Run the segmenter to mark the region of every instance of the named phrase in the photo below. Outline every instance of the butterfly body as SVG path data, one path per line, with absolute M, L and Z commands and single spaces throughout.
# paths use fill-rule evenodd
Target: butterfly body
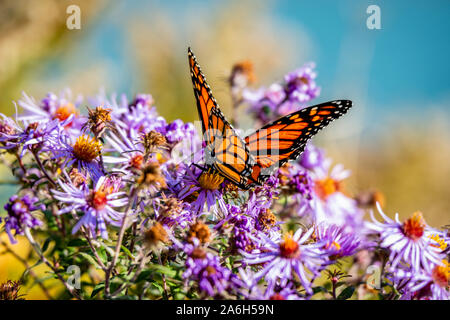
M 245 138 L 241 138 L 222 113 L 201 70 L 193 53 L 189 47 L 188 55 L 192 81 L 199 115 L 202 122 L 203 139 L 206 144 L 205 151 L 205 160 L 207 169 L 215 171 L 242 189 L 248 189 L 257 185 L 261 185 L 272 175 L 274 171 L 288 161 L 296 159 L 303 151 L 308 140 L 325 126 L 347 112 L 352 105 L 351 100 L 335 100 L 299 110 L 264 126 Z

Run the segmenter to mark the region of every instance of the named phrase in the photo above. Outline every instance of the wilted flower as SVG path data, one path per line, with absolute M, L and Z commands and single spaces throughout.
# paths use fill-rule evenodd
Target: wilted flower
M 168 233 L 164 227 L 158 222 L 156 222 L 153 226 L 146 230 L 144 234 L 144 240 L 145 244 L 151 248 L 157 248 L 160 243 L 167 243 L 169 242 L 169 238 Z
M 210 240 L 211 232 L 208 226 L 205 224 L 201 222 L 197 221 L 191 225 L 188 232 L 187 239 L 189 243 L 194 243 L 195 239 L 199 241 L 199 243 L 204 244 L 209 242 Z
M 88 108 L 88 121 L 86 122 L 84 128 L 89 127 L 94 136 L 98 138 L 101 137 L 106 128 L 111 127 L 111 109 L 103 108 L 102 106 L 98 106 L 94 109 Z
M 185 228 L 192 220 L 192 215 L 190 211 L 190 205 L 174 197 L 167 197 L 166 198 L 164 194 L 159 200 L 156 209 L 155 207 L 156 218 L 159 222 L 170 227 L 179 226 Z
M 21 284 L 17 281 L 8 280 L 0 285 L 0 300 L 23 300 L 22 296 L 19 292 Z

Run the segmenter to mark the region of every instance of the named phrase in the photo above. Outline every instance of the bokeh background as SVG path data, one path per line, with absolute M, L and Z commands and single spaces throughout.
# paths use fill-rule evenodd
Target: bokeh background
M 8 115 L 14 114 L 13 101 L 19 100 L 22 90 L 40 100 L 49 91 L 58 93 L 68 86 L 75 95 L 89 96 L 104 90 L 107 94 L 124 92 L 130 97 L 139 92 L 151 93 L 161 114 L 169 120 L 195 121 L 197 116 L 186 56 L 187 46 L 192 47 L 225 114 L 231 115 L 229 90 L 226 80 L 233 64 L 242 60 L 251 60 L 254 65 L 258 86 L 281 80 L 284 74 L 312 60 L 317 64 L 317 82 L 323 90 L 316 103 L 345 97 L 354 101 L 353 110 L 313 140 L 317 145 L 326 149 L 329 156 L 354 172 L 347 185 L 354 194 L 364 190 L 380 190 L 385 196 L 385 211 L 392 216 L 397 211 L 403 219 L 420 209 L 429 224 L 439 227 L 450 223 L 450 82 L 449 1 L 366 0 L 268 1 L 191 1 L 69 0 L 1 0 L 0 8 L 0 111 Z M 8 245 L 19 254 L 15 258 L 5 246 L 0 245 L 0 282 L 21 277 L 25 265 L 18 258 L 27 259 L 29 248 L 21 242 L 14 246 Z M 0 167 L 0 200 L 2 205 L 17 189 L 7 182 L 12 179 L 8 168 Z M 68 30 L 66 26 L 66 7 L 72 3 L 81 7 L 81 30 Z M 377 4 L 381 10 L 381 30 L 369 30 L 366 26 L 367 6 Z M 46 298 L 37 285 L 30 290 L 23 289 L 27 299 Z M 32 268 L 38 274 L 45 274 L 45 267 Z M 251 123 L 241 123 L 242 129 L 250 129 Z M 52 279 L 46 279 L 46 285 L 51 286 Z M 1 241 L 10 244 L 5 236 Z

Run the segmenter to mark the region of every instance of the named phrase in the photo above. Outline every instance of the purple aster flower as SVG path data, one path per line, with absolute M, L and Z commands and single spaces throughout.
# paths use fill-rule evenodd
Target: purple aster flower
M 359 238 L 355 235 L 351 233 L 344 232 L 343 228 L 335 225 L 326 225 L 325 223 L 321 223 L 316 227 L 315 234 L 317 241 L 325 243 L 322 249 L 328 256 L 331 260 L 335 260 L 342 257 L 349 256 L 353 255 L 359 247 L 361 242 Z
M 257 194 L 252 192 L 247 200 L 243 210 L 243 214 L 248 217 L 252 218 L 251 220 L 252 224 L 251 228 L 269 235 L 274 232 L 277 233 L 280 231 L 280 222 L 278 222 L 275 216 L 270 209 L 272 203 L 270 200 L 263 197 L 259 197 Z M 253 248 L 255 245 L 253 243 Z
M 293 161 L 292 163 L 288 163 L 279 169 L 278 177 L 284 193 L 290 196 L 293 202 L 287 209 L 291 212 L 296 212 L 298 216 L 302 216 L 307 210 L 311 210 L 314 190 L 314 183 L 311 174 L 297 163 Z
M 191 202 L 191 209 L 193 212 L 200 213 L 202 212 L 206 202 L 208 212 L 212 207 L 215 211 L 218 207 L 224 212 L 226 212 L 226 208 L 221 189 L 222 182 L 225 181 L 223 177 L 216 173 L 203 171 L 195 166 L 190 166 L 182 164 L 184 168 L 183 172 L 184 176 L 182 181 L 183 187 L 178 194 L 178 198 L 186 201 L 188 200 L 195 199 Z
M 219 257 L 212 254 L 199 247 L 191 245 L 188 245 L 184 248 L 188 255 L 186 262 L 186 269 L 182 277 L 187 281 L 194 281 L 198 284 L 198 288 L 201 294 L 205 297 L 209 296 L 214 298 L 223 297 L 228 293 L 234 292 L 242 286 L 242 282 L 230 269 L 223 267 L 220 263 Z
M 302 229 L 297 230 L 293 236 L 289 233 L 285 234 L 284 238 L 273 241 L 263 234 L 258 234 L 260 236 L 254 240 L 260 242 L 260 248 L 251 253 L 240 251 L 244 258 L 244 262 L 250 265 L 263 264 L 263 268 L 254 275 L 255 282 L 264 277 L 269 284 L 278 282 L 281 286 L 285 285 L 288 281 L 293 279 L 296 274 L 308 294 L 312 294 L 311 284 L 314 278 L 318 276 L 323 267 L 328 260 L 321 250 L 323 243 L 318 242 L 309 244 L 305 244 L 314 231 L 313 227 L 302 235 Z
M 255 116 L 255 118 L 264 123 L 274 120 L 282 116 L 298 110 L 305 106 L 306 103 L 316 97 L 320 94 L 320 89 L 315 82 L 316 74 L 314 71 L 315 65 L 309 62 L 302 67 L 286 75 L 283 84 L 275 83 L 268 88 L 261 88 L 255 91 L 247 89 L 244 89 L 242 93 L 243 101 L 250 105 L 250 110 Z
M 91 190 L 84 184 L 78 188 L 71 183 L 66 183 L 58 181 L 62 191 L 56 190 L 52 190 L 54 197 L 67 205 L 57 213 L 62 214 L 70 212 L 73 210 L 83 212 L 83 216 L 79 220 L 71 232 L 76 233 L 83 224 L 94 236 L 99 232 L 104 239 L 108 239 L 106 224 L 117 226 L 121 225 L 123 217 L 123 213 L 113 209 L 123 207 L 129 202 L 126 193 L 118 191 L 121 186 L 121 181 L 102 176 L 97 182 L 94 190 Z
M 254 300 L 302 300 L 293 284 L 289 283 L 283 286 L 275 285 L 266 286 L 265 290 L 260 290 L 262 289 L 258 287 L 254 287 L 252 291 L 247 297 L 247 299 Z
M 443 258 L 442 251 L 430 237 L 437 232 L 426 224 L 420 212 L 415 212 L 411 218 L 402 223 L 399 220 L 397 212 L 394 221 L 384 214 L 379 204 L 377 202 L 377 208 L 384 221 L 379 223 L 375 218 L 372 212 L 370 213 L 373 223 L 367 222 L 366 226 L 369 230 L 378 234 L 380 238 L 380 246 L 390 250 L 390 255 L 389 259 L 391 266 L 391 270 L 394 270 L 400 262 L 410 264 L 413 271 L 419 271 L 423 269 L 429 272 L 434 264 L 439 264 Z
M 5 226 L 4 224 L 5 230 L 9 237 L 11 243 L 15 244 L 17 242 L 14 237 L 16 235 L 23 235 L 26 228 L 34 228 L 42 225 L 41 221 L 32 216 L 31 212 L 38 210 L 44 210 L 45 206 L 42 204 L 38 205 L 37 202 L 40 200 L 27 194 L 22 197 L 17 196 L 19 195 L 14 195 L 10 198 L 8 203 L 4 207 L 8 215 L 4 218 Z M 14 236 L 12 233 L 13 229 L 15 232 Z M 0 216 L 0 223 L 2 219 Z
M 352 232 L 357 232 L 361 231 L 364 213 L 357 205 L 357 201 L 346 195 L 343 186 L 343 180 L 350 176 L 350 171 L 344 170 L 343 166 L 339 164 L 335 166 L 330 170 L 331 161 L 328 159 L 324 162 L 323 167 L 317 167 L 311 173 L 314 184 L 313 198 L 311 204 L 311 212 L 313 220 L 316 224 L 323 222 L 337 225 L 345 228 L 345 231 Z
M 22 148 L 20 155 L 22 158 L 26 151 L 38 152 L 43 151 L 46 147 L 51 146 L 60 134 L 61 128 L 58 120 L 54 120 L 47 122 L 42 122 L 40 123 L 36 122 L 28 124 L 24 129 L 11 119 L 1 114 L 0 115 L 3 119 L 3 123 L 2 125 L 3 129 L 0 133 L 0 141 L 3 145 L 0 148 L 7 149 L 17 149 Z
M 324 150 L 313 145 L 314 144 L 308 143 L 305 149 L 305 150 L 300 157 L 298 163 L 303 167 L 309 170 L 313 170 L 318 167 L 323 167 L 325 159 L 325 157 Z
M 162 197 L 156 200 L 157 204 L 155 208 L 156 220 L 162 224 L 169 227 L 180 226 L 181 228 L 185 228 L 189 226 L 193 221 L 193 217 L 191 213 L 189 204 L 178 199 L 174 197 L 166 197 L 163 195 Z
M 182 120 L 178 119 L 170 123 L 166 126 L 164 134 L 167 140 L 170 144 L 174 144 L 179 142 L 184 139 L 188 139 L 193 136 L 197 133 L 193 124 L 191 123 L 184 123 Z
M 112 132 L 104 139 L 114 148 L 112 149 L 120 154 L 117 156 L 104 156 L 103 159 L 105 163 L 109 163 L 119 166 L 112 169 L 114 171 L 119 171 L 125 174 L 129 174 L 131 169 L 139 169 L 143 166 L 145 152 L 144 147 L 140 140 L 134 141 L 134 142 L 129 138 L 124 130 L 119 127 L 118 126 L 113 134 Z
M 255 187 L 254 191 L 253 191 L 258 198 L 264 201 L 267 201 L 272 202 L 274 198 L 277 198 L 280 192 L 278 188 L 280 183 L 279 182 L 278 175 L 279 174 L 275 173 L 268 178 L 262 186 L 259 186 Z
M 406 300 L 418 299 L 421 300 L 450 300 L 450 289 L 449 285 L 450 275 L 450 266 L 447 260 L 442 260 L 441 263 L 434 265 L 428 270 L 423 270 L 411 272 L 400 269 L 395 270 L 393 278 L 397 288 L 403 294 L 401 299 Z
M 167 126 L 167 122 L 163 117 L 159 116 L 154 106 L 152 106 L 153 100 L 151 96 L 146 98 L 142 95 L 138 95 L 134 102 L 125 107 L 122 105 L 119 109 L 114 112 L 116 123 L 124 129 L 132 141 L 139 139 L 142 134 L 145 134 L 153 130 L 160 133 L 164 134 Z
M 80 115 L 78 108 L 82 101 L 82 96 L 78 97 L 75 102 L 71 102 L 71 93 L 69 89 L 67 89 L 59 95 L 48 93 L 45 98 L 38 103 L 31 97 L 29 97 L 24 91 L 22 99 L 18 101 L 18 105 L 25 110 L 25 114 L 18 116 L 18 120 L 28 123 L 36 122 L 38 123 L 51 121 L 56 119 L 57 121 L 61 123 L 61 126 L 68 130 L 72 134 L 79 134 L 81 128 L 87 119 L 81 116 Z
M 47 149 L 53 153 L 52 159 L 58 159 L 63 158 L 64 161 L 61 166 L 62 168 L 71 167 L 75 167 L 80 172 L 88 172 L 95 183 L 103 174 L 103 171 L 98 160 L 101 154 L 102 145 L 98 140 L 93 137 L 92 138 L 87 135 L 82 135 L 78 137 L 74 143 L 72 143 L 71 138 L 65 134 L 61 134 L 56 144 Z
M 290 100 L 293 100 L 300 103 L 305 103 L 317 97 L 320 93 L 320 88 L 316 84 L 315 80 L 316 76 L 316 72 L 314 71 L 315 65 L 314 63 L 307 63 L 302 67 L 294 71 L 289 73 L 284 77 L 285 83 L 286 92 Z
M 231 248 L 233 252 L 237 252 L 240 250 L 251 252 L 255 247 L 255 242 L 248 236 L 253 233 L 255 223 L 253 218 L 241 213 L 241 210 L 236 206 L 227 204 L 226 207 L 227 216 L 215 225 L 214 229 L 223 231 L 226 229 L 230 229 L 230 240 Z
M 151 106 L 154 104 L 154 100 L 151 94 L 137 94 L 135 97 L 134 101 L 131 103 L 130 103 L 129 107 L 135 107 L 139 105 L 146 106 Z

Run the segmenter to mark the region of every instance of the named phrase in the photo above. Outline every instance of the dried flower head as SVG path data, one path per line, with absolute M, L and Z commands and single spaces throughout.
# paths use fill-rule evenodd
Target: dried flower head
M 159 163 L 155 162 L 150 162 L 141 170 L 140 175 L 137 180 L 138 185 L 141 187 L 145 186 L 160 187 L 164 188 L 166 187 L 166 183 L 164 177 L 162 176 L 160 167 Z
M 200 243 L 204 244 L 210 241 L 211 232 L 208 226 L 201 222 L 196 222 L 190 226 L 190 228 L 188 232 L 188 242 L 193 243 L 195 237 L 196 238 L 200 241 Z
M 164 148 L 167 146 L 167 139 L 160 133 L 153 130 L 152 130 L 146 134 L 143 134 L 141 140 L 145 150 L 145 154 L 148 155 L 159 149 Z
M 107 109 L 102 107 L 103 106 L 99 106 L 94 109 L 88 108 L 88 120 L 86 124 L 90 129 L 93 134 L 98 138 L 103 134 L 106 128 L 111 127 L 111 109 Z
M 21 285 L 19 281 L 15 281 L 9 280 L 0 285 L 0 300 L 25 300 L 21 297 L 24 295 L 19 294 L 20 289 L 20 285 Z
M 145 244 L 149 246 L 150 247 L 157 247 L 161 242 L 164 243 L 168 243 L 169 241 L 169 237 L 167 232 L 164 228 L 160 223 L 156 222 L 155 224 L 146 231 L 145 230 L 144 238 Z
M 258 222 L 262 229 L 263 230 L 269 230 L 274 227 L 277 221 L 275 216 L 271 210 L 269 209 L 263 209 L 265 210 L 261 210 L 258 216 Z
M 76 168 L 72 168 L 69 174 L 69 176 L 73 184 L 77 187 L 81 186 L 82 184 L 86 184 L 87 182 L 87 178 Z

